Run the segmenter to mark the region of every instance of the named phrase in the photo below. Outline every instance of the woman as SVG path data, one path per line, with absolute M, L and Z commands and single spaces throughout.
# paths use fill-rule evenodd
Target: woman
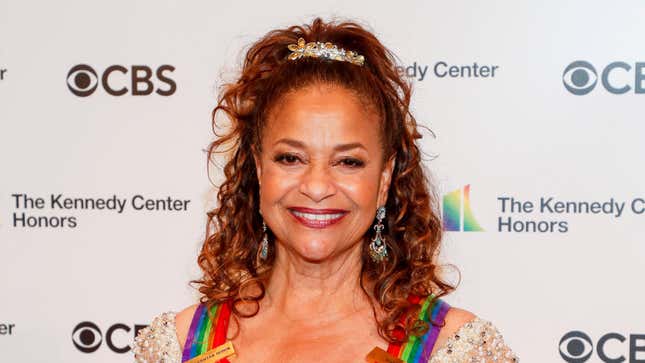
M 317 18 L 309 25 L 271 31 L 249 49 L 239 80 L 225 86 L 213 115 L 213 123 L 221 113 L 230 123 L 228 130 L 210 145 L 209 153 L 230 152 L 218 196 L 219 206 L 210 213 L 206 236 L 198 261 L 204 276 L 196 282 L 202 295 L 201 302 L 176 314 L 171 312 L 156 317 L 151 326 L 140 331 L 135 341 L 135 356 L 138 362 L 314 362 L 517 362 L 517 358 L 504 343 L 494 326 L 469 312 L 449 306 L 439 298 L 455 288 L 441 279 L 435 260 L 442 234 L 436 197 L 424 173 L 415 139 L 421 138 L 409 109 L 411 88 L 396 72 L 393 55 L 370 33 L 354 22 L 326 23 Z

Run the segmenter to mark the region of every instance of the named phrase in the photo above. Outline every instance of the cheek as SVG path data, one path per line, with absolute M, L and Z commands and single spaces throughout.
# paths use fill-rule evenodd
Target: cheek
M 375 173 L 367 172 L 369 173 L 363 173 L 350 176 L 344 175 L 337 178 L 337 184 L 340 190 L 342 191 L 359 206 L 363 206 L 373 204 L 377 197 L 378 183 L 378 179 Z
M 262 198 L 268 201 L 274 201 L 279 199 L 291 189 L 297 188 L 298 182 L 298 177 L 285 172 L 284 170 L 274 165 L 270 164 L 263 169 L 263 171 L 261 180 Z

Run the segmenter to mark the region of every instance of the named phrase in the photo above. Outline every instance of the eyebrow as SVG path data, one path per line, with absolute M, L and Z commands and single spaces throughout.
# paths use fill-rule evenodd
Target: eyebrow
M 362 144 L 358 142 L 353 142 L 355 143 L 339 144 L 333 147 L 334 151 L 345 151 L 356 148 L 361 148 L 367 151 L 366 147 Z M 275 142 L 274 146 L 280 143 L 284 143 L 291 146 L 302 149 L 306 148 L 305 144 L 300 141 L 292 139 L 286 138 L 282 138 Z

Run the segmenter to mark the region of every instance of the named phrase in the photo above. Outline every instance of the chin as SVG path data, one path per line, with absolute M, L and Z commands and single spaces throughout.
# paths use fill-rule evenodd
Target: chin
M 322 262 L 328 259 L 332 254 L 333 249 L 327 244 L 323 242 L 313 241 L 309 241 L 306 245 L 302 245 L 296 249 L 302 258 L 309 262 Z

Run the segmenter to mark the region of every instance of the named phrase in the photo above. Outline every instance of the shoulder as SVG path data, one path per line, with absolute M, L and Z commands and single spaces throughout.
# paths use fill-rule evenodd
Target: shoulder
M 470 322 L 474 321 L 478 317 L 470 311 L 455 307 L 450 307 L 444 319 L 445 320 L 445 324 L 441 329 L 435 345 L 437 347 L 441 346 L 452 336 L 460 329 Z
M 441 330 L 451 331 L 453 332 L 457 330 L 467 323 L 474 320 L 477 316 L 471 312 L 467 310 L 455 307 L 451 307 L 448 311 L 445 318 L 445 325 Z
M 517 355 L 506 345 L 500 332 L 490 321 L 483 319 L 469 311 L 459 308 L 451 307 L 445 317 L 445 324 L 441 330 L 434 349 L 430 362 L 455 362 L 468 361 L 485 353 L 487 359 L 483 362 L 519 362 Z
M 175 323 L 176 314 L 170 311 L 158 315 L 154 317 L 150 325 L 138 331 L 135 337 L 132 351 L 133 351 L 136 362 L 145 362 L 149 363 L 162 361 L 170 363 L 177 363 L 181 362 L 181 348 L 178 342 L 176 334 Z
M 195 312 L 199 304 L 195 304 L 190 306 L 189 306 L 179 312 L 175 315 L 175 319 L 176 333 L 180 346 L 183 349 L 192 321 Z

